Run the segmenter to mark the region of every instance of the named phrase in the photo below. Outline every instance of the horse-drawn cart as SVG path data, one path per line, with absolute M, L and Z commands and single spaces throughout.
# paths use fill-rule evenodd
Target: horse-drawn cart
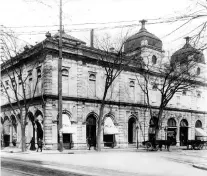
M 201 128 L 195 128 L 195 139 L 193 140 L 187 140 L 187 149 L 199 150 L 203 149 L 207 149 L 207 133 Z
M 207 141 L 197 140 L 188 140 L 187 143 L 187 149 L 200 150 L 206 148 L 207 144 Z
M 166 146 L 164 147 L 167 148 L 168 152 L 170 150 L 170 146 L 173 145 L 175 145 L 175 142 L 171 140 L 156 140 L 154 141 L 146 141 L 142 143 L 145 147 L 146 147 L 147 151 L 155 151 L 160 150 L 160 151 L 162 150 L 162 146 Z

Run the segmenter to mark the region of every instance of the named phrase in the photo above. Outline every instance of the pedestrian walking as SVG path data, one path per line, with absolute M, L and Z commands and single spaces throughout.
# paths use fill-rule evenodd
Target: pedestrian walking
M 33 136 L 30 142 L 30 150 L 34 150 L 32 151 L 36 150 L 34 137 Z
M 43 142 L 42 139 L 40 139 L 38 140 L 38 144 L 37 153 L 39 150 L 39 148 L 42 153 Z
M 92 140 L 90 136 L 88 139 L 88 143 L 89 149 L 90 150 L 92 144 Z

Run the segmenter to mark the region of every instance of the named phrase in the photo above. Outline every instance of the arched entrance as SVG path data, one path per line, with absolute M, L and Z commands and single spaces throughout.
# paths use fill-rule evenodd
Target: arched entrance
M 43 115 L 41 111 L 39 110 L 38 109 L 35 113 L 35 120 L 37 135 L 37 142 L 39 139 L 43 140 Z
M 72 134 L 75 133 L 75 129 L 73 128 L 72 127 L 70 119 L 70 115 L 65 113 L 63 114 L 62 115 L 62 128 L 63 142 L 63 146 L 65 149 L 69 149 L 73 148 L 73 143 L 74 145 L 73 141 Z
M 131 117 L 128 122 L 128 143 L 131 144 L 136 143 L 136 121 L 134 117 Z
M 187 145 L 188 135 L 188 123 L 186 119 L 182 119 L 184 120 L 181 120 L 180 125 L 180 146 L 186 146 Z
M 86 122 L 86 137 L 87 141 L 89 138 L 91 142 L 91 146 L 96 146 L 96 117 L 92 114 L 88 116 Z
M 172 145 L 176 145 L 176 142 L 177 128 L 175 119 L 171 118 L 170 118 L 167 123 L 168 127 L 167 125 L 167 140 L 174 142 L 172 144 Z

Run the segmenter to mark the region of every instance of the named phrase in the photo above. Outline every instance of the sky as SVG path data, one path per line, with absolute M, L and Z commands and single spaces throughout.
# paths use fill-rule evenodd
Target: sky
M 148 23 L 146 27 L 148 31 L 154 34 L 163 41 L 163 50 L 173 52 L 183 46 L 185 42 L 183 38 L 186 36 L 186 32 L 193 28 L 198 22 L 191 23 L 174 33 L 169 34 L 182 23 L 164 24 L 149 24 L 157 21 L 155 19 L 161 19 L 185 13 L 188 10 L 193 7 L 194 1 L 192 0 L 123 0 L 63 0 L 63 23 L 65 32 L 84 41 L 89 45 L 90 41 L 90 29 L 94 28 L 96 38 L 109 33 L 112 37 L 124 35 L 128 32 L 129 36 L 139 31 L 140 27 L 139 21 L 143 19 L 147 19 Z M 59 0 L 1 0 L 0 11 L 0 24 L 14 31 L 24 44 L 26 42 L 32 45 L 45 39 L 45 32 L 50 31 L 53 35 L 59 30 Z M 126 27 L 126 25 L 133 25 L 130 27 Z

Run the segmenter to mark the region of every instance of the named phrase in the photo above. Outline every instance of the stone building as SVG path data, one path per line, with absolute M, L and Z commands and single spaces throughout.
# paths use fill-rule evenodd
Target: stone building
M 63 38 L 62 91 L 63 97 L 62 101 L 63 111 L 63 129 L 62 127 L 64 148 L 87 148 L 86 138 L 91 138 L 95 139 L 96 135 L 98 114 L 104 87 L 104 79 L 105 73 L 103 67 L 97 63 L 97 59 L 93 55 L 99 51 L 92 47 L 86 46 L 86 43 L 63 32 Z M 58 46 L 59 34 L 52 36 L 48 33 L 45 40 L 38 44 L 24 51 L 21 55 L 26 73 L 29 73 L 28 85 L 34 89 L 33 81 L 38 78 L 39 80 L 33 103 L 30 110 L 26 131 L 27 143 L 32 137 L 36 138 L 42 136 L 46 147 L 50 149 L 58 149 L 58 89 Z M 144 104 L 144 95 L 139 86 L 135 74 L 125 69 L 115 81 L 108 94 L 104 114 L 102 137 L 103 147 L 124 147 L 135 146 L 148 139 L 150 135 L 150 127 L 153 126 L 146 104 Z M 207 119 L 204 94 L 205 96 L 207 89 L 205 82 L 205 77 L 202 73 L 205 68 L 205 61 L 201 52 L 201 59 L 198 65 L 198 85 L 193 92 L 186 91 L 175 95 L 168 105 L 164 113 L 165 117 L 161 131 L 160 138 L 165 140 L 169 134 L 173 133 L 176 139 L 177 145 L 185 145 L 186 139 L 195 139 L 197 127 L 207 132 Z M 157 37 L 145 29 L 145 21 L 142 21 L 142 27 L 137 33 L 127 39 L 124 48 L 124 52 L 134 52 L 138 48 L 143 48 L 142 57 L 150 57 L 150 61 L 155 65 L 165 57 L 162 47 L 162 41 Z M 19 124 L 11 110 L 7 100 L 2 95 L 1 114 L 1 133 L 4 138 L 5 145 L 11 145 L 15 137 L 19 145 L 21 138 L 21 129 Z M 157 107 L 159 104 L 159 93 L 152 86 L 151 93 L 151 103 L 156 117 Z M 187 49 L 192 48 L 188 42 L 178 51 L 171 57 L 176 57 Z M 8 88 L 10 83 L 3 69 L 2 72 L 2 80 Z M 27 90 L 28 100 L 31 96 L 31 92 Z M 36 64 L 34 69 L 34 63 Z

